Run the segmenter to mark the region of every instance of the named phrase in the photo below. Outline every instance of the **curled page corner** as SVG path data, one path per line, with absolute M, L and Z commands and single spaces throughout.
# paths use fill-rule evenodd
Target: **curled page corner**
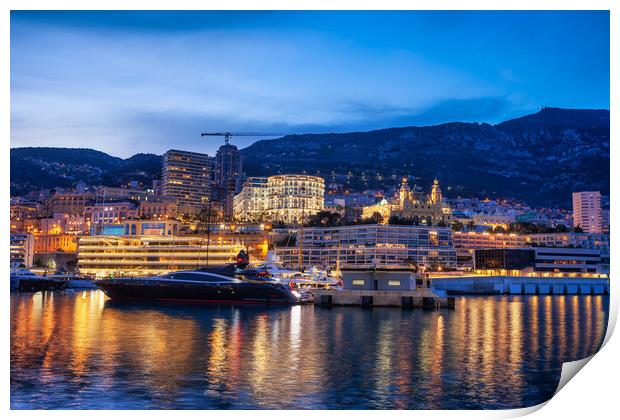
M 566 362 L 562 364 L 561 376 L 557 387 L 552 397 L 548 400 L 536 405 L 512 410 L 506 410 L 505 414 L 500 416 L 500 418 L 510 418 L 526 416 L 539 410 L 545 406 L 587 363 L 595 356 L 593 355 L 586 358 L 574 361 Z
M 561 375 L 558 385 L 554 394 L 554 397 L 582 368 L 595 356 L 593 355 L 579 360 L 568 362 L 564 362 L 562 366 Z

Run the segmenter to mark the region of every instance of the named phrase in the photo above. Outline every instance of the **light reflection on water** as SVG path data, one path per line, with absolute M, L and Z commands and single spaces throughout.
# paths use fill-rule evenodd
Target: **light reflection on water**
M 557 386 L 562 362 L 586 357 L 597 351 L 605 334 L 608 309 L 608 296 L 470 297 L 457 299 L 457 309 L 436 311 L 298 306 L 290 308 L 119 304 L 106 300 L 100 291 L 74 293 L 58 292 L 11 294 L 11 408 L 156 408 L 167 409 L 196 408 L 371 408 L 404 409 L 513 408 L 533 405 L 549 399 Z

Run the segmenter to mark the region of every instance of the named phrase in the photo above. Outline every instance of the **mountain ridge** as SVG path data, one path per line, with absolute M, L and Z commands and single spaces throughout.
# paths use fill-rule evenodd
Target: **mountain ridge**
M 523 199 L 536 205 L 569 206 L 572 191 L 594 189 L 609 194 L 610 115 L 608 110 L 543 108 L 539 112 L 508 120 L 497 124 L 450 122 L 428 126 L 410 126 L 344 133 L 298 134 L 267 140 L 260 140 L 241 150 L 245 157 L 243 170 L 250 176 L 263 176 L 286 172 L 316 174 L 323 176 L 328 184 L 335 183 L 353 191 L 369 188 L 389 188 L 397 185 L 400 177 L 407 176 L 426 190 L 435 177 L 439 178 L 445 195 L 506 197 Z M 62 182 L 68 185 L 78 180 L 74 175 L 85 175 L 85 182 L 102 182 L 107 186 L 137 178 L 147 183 L 149 177 L 160 177 L 161 156 L 150 154 L 138 154 L 124 160 L 90 149 L 48 148 L 12 148 L 11 153 L 11 190 L 17 192 L 43 184 Z M 85 158 L 75 161 L 75 150 Z M 62 172 L 68 165 L 74 173 Z

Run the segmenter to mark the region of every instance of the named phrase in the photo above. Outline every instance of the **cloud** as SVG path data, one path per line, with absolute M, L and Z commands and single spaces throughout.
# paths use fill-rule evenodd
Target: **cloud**
M 510 101 L 502 100 L 502 89 L 461 71 L 428 60 L 409 51 L 365 48 L 353 42 L 314 32 L 292 31 L 285 34 L 262 30 L 197 30 L 173 33 L 120 31 L 99 33 L 81 28 L 66 28 L 22 23 L 12 28 L 11 71 L 12 101 L 11 105 L 12 145 L 49 145 L 90 146 L 123 156 L 143 151 L 159 153 L 180 143 L 203 149 L 198 133 L 207 130 L 307 132 L 363 130 L 397 125 L 424 124 L 451 120 L 486 119 L 508 109 Z M 215 146 L 208 145 L 205 151 L 215 151 Z

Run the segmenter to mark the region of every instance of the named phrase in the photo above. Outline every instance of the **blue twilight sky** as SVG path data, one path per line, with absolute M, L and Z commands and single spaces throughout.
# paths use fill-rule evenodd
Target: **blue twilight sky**
M 577 108 L 609 108 L 609 12 L 480 12 L 476 11 L 456 12 L 113 12 L 13 11 L 11 15 L 11 146 L 48 146 L 91 147 L 123 158 L 139 152 L 162 153 L 171 147 L 213 153 L 221 141 L 216 138 L 200 139 L 200 131 L 249 131 L 295 133 L 366 130 L 395 126 L 424 125 L 455 121 L 497 122 L 536 111 L 542 106 Z M 238 137 L 233 142 L 243 147 L 254 139 Z

